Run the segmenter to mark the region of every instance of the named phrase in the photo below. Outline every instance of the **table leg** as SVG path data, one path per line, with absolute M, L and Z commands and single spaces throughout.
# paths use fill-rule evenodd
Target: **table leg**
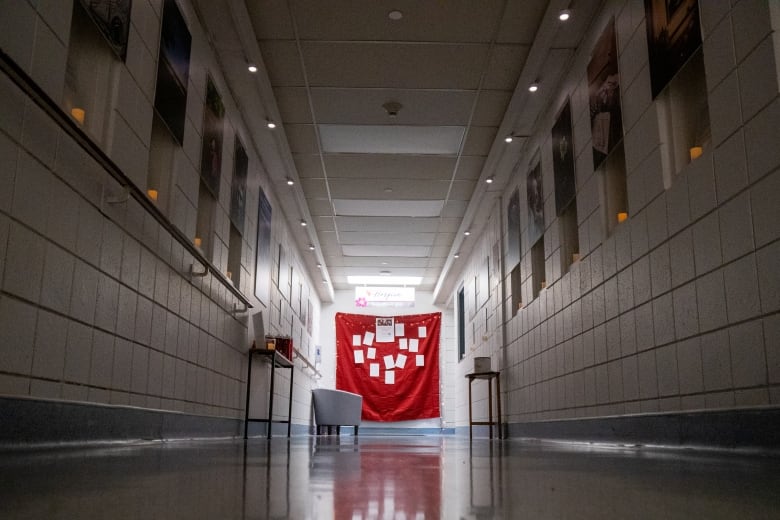
M 489 422 L 489 437 L 492 441 L 493 437 L 493 414 L 492 391 L 492 385 L 490 380 L 488 380 L 488 400 L 489 418 L 488 416 Z
M 250 398 L 251 385 L 252 363 L 252 352 L 250 352 L 248 356 L 248 366 L 247 383 L 247 387 L 245 405 L 245 412 L 244 435 L 245 441 L 248 437 L 248 428 L 249 418 Z
M 271 375 L 270 382 L 269 401 L 267 438 L 271 440 L 272 434 L 273 414 L 274 392 L 275 374 L 276 360 L 275 362 L 276 354 L 275 350 L 271 358 Z
M 473 431 L 472 408 L 472 384 L 473 380 L 469 379 L 469 388 L 468 392 L 469 402 L 469 437 L 471 441 L 473 437 Z
M 287 437 L 289 438 L 291 434 L 292 411 L 293 399 L 293 394 L 294 370 L 295 370 L 294 366 L 290 368 L 290 387 L 289 394 L 288 417 L 288 422 Z
M 501 403 L 500 380 L 500 374 L 497 374 L 496 377 L 497 409 L 497 413 L 498 415 L 497 419 L 498 431 L 498 438 L 501 439 L 503 438 L 503 431 L 501 419 Z

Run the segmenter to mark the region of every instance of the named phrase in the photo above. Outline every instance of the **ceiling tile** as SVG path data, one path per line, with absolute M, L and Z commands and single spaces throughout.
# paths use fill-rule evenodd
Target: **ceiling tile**
M 436 233 L 394 232 L 347 232 L 339 231 L 339 240 L 342 245 L 393 245 L 426 246 L 432 246 L 436 238 Z
M 319 154 L 293 154 L 293 159 L 300 178 L 323 178 L 324 174 Z
M 281 117 L 285 124 L 312 124 L 312 119 L 305 87 L 275 87 L 274 92 Z
M 528 56 L 530 45 L 520 45 L 498 44 L 493 47 L 489 62 L 488 69 L 483 84 L 483 89 L 514 91 L 517 85 L 517 81 Z
M 342 216 L 385 216 L 394 217 L 400 215 L 412 217 L 432 217 L 437 216 L 441 213 L 444 202 L 443 200 L 388 200 L 384 201 L 374 200 L 352 200 L 334 199 L 333 202 L 337 215 Z
M 300 58 L 295 41 L 277 40 L 268 40 L 259 42 L 260 49 L 262 57 L 268 71 L 269 78 L 273 86 L 304 86 L 305 84 L 300 62 Z
M 454 155 L 458 153 L 465 128 L 457 126 L 437 126 L 431 127 L 376 125 L 318 125 L 324 153 L 356 153 Z
M 441 200 L 446 198 L 451 181 L 406 180 L 400 179 L 386 179 L 380 183 L 371 179 L 329 179 L 330 193 L 333 198 L 342 199 L 369 199 L 377 201 Z
M 318 124 L 324 124 L 395 125 L 462 126 L 467 124 L 475 95 L 475 91 L 440 90 L 377 89 L 314 88 L 311 93 Z M 390 101 L 402 105 L 395 117 L 390 117 L 383 105 Z
M 336 226 L 333 217 L 329 216 L 318 216 L 314 218 L 314 225 L 317 230 L 326 231 L 336 231 Z
M 319 178 L 305 178 L 301 180 L 301 185 L 307 198 L 312 199 L 329 199 L 327 185 L 325 179 Z
M 348 232 L 352 231 L 367 232 L 379 232 L 398 228 L 420 233 L 436 233 L 439 229 L 439 224 L 441 219 L 433 217 L 429 218 L 415 217 L 336 217 L 336 225 L 340 232 Z
M 333 216 L 332 207 L 330 201 L 326 199 L 307 199 L 307 203 L 309 210 L 310 214 L 314 217 L 325 216 Z
M 456 177 L 459 180 L 475 180 L 479 178 L 482 172 L 486 157 L 482 156 L 462 155 L 459 162 Z
M 294 35 L 293 26 L 289 12 L 287 0 L 264 0 L 261 2 L 245 2 L 257 39 L 293 39 Z
M 477 104 L 472 121 L 472 125 L 479 126 L 493 126 L 498 127 L 501 123 L 508 104 L 511 97 L 511 92 L 507 91 L 487 90 L 481 92 Z
M 319 153 L 319 148 L 316 135 L 315 130 L 313 125 L 307 125 L 285 124 L 284 129 L 290 149 L 293 154 L 315 154 Z
M 496 136 L 497 128 L 495 127 L 484 127 L 472 126 L 469 130 L 463 152 L 464 155 L 487 155 L 491 147 Z
M 456 181 L 452 183 L 452 188 L 449 194 L 449 200 L 470 200 L 473 193 L 476 185 L 476 181 Z
M 453 0 L 430 2 L 423 2 L 412 0 L 397 0 L 390 5 L 386 2 L 363 2 L 351 0 L 296 0 L 293 4 L 300 37 L 304 39 L 345 40 L 386 40 L 488 42 L 494 31 L 504 4 L 504 0 L 480 0 L 479 9 L 474 9 L 473 0 Z M 404 16 L 399 22 L 388 19 L 388 12 L 392 9 L 400 10 Z M 446 23 L 431 23 L 435 20 L 446 20 Z
M 440 88 L 444 89 L 473 90 L 478 87 L 488 49 L 487 45 L 389 43 L 304 42 L 302 47 L 310 86 L 396 88 Z M 453 56 L 457 56 L 458 67 L 452 67 Z
M 452 176 L 456 161 L 456 157 L 425 155 L 420 156 L 404 155 L 366 154 L 337 154 L 325 156 L 325 162 L 329 179 L 333 178 L 398 179 L 411 179 L 449 180 Z
M 524 0 L 522 1 L 507 2 L 507 8 L 501 23 L 497 41 L 503 43 L 517 43 L 530 45 L 536 36 L 539 25 L 550 1 L 546 0 Z
M 467 201 L 456 200 L 452 200 L 447 202 L 442 209 L 441 216 L 447 218 L 462 218 L 465 212 L 467 205 Z
M 390 246 L 374 245 L 369 246 L 357 245 L 344 245 L 342 249 L 344 256 L 379 257 L 416 257 L 420 258 L 429 256 L 431 248 L 427 246 L 402 246 L 394 245 Z

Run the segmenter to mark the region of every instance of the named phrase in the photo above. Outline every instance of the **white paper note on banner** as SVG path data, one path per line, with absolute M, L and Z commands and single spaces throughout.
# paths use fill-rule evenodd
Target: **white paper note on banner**
M 399 341 L 399 348 L 403 350 L 409 349 L 408 348 L 408 342 L 406 338 L 400 338 Z
M 395 367 L 403 369 L 405 367 L 406 359 L 407 359 L 406 355 L 402 354 L 398 354 L 395 361 Z
M 422 355 L 418 354 L 417 356 L 416 354 L 416 366 L 421 367 L 425 365 L 424 359 L 424 355 Z
M 370 377 L 379 377 L 380 369 L 380 365 L 377 363 L 372 363 L 369 365 L 370 373 Z
M 360 337 L 360 334 L 353 334 L 352 337 L 352 346 L 355 347 L 359 347 L 363 341 L 363 338 Z
M 409 342 L 409 351 L 412 352 L 418 352 L 419 348 L 419 343 L 418 339 L 410 339 Z
M 363 344 L 370 346 L 373 344 L 374 338 L 374 333 L 370 331 L 367 331 L 364 336 L 363 340 Z
M 385 372 L 385 384 L 394 384 L 395 382 L 394 371 L 390 370 L 389 370 Z
M 360 364 L 364 363 L 364 354 L 363 350 L 355 350 L 354 353 L 354 361 L 356 364 Z
M 384 361 L 386 370 L 390 370 L 394 368 L 395 364 L 394 363 L 394 359 L 392 355 L 388 355 L 384 356 Z
M 405 334 L 404 324 L 402 323 L 396 323 L 395 326 L 395 336 L 404 336 Z
M 370 359 L 375 359 L 376 357 L 376 348 L 372 347 L 367 349 L 367 358 Z
M 418 327 L 418 336 L 419 338 L 423 338 L 427 337 L 427 327 L 425 326 L 422 326 Z

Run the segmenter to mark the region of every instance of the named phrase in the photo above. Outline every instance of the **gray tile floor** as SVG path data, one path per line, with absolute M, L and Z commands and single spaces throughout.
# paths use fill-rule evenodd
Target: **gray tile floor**
M 309 519 L 476 519 L 507 518 L 530 519 L 681 518 L 698 520 L 722 518 L 780 518 L 780 461 L 779 457 L 727 453 L 535 443 L 516 440 L 495 441 L 433 436 L 382 437 L 321 436 L 266 440 L 152 443 L 140 445 L 59 449 L 0 453 L 0 519 L 251 519 L 282 518 Z

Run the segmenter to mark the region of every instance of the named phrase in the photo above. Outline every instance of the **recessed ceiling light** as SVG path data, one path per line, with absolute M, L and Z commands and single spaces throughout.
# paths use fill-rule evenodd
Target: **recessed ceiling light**
M 288 177 L 286 180 L 287 185 L 291 186 L 294 185 L 294 181 L 290 178 Z
M 382 264 L 380 265 L 388 265 L 388 262 L 384 261 L 380 263 Z
M 253 64 L 249 64 L 248 67 L 248 71 L 253 73 L 257 72 L 258 68 Z
M 466 236 L 470 236 L 470 234 L 471 234 L 469 230 L 465 231 L 464 230 L 464 235 Z
M 384 188 L 384 192 L 387 193 L 392 193 L 393 191 L 393 189 L 389 187 L 385 187 L 387 188 Z
M 312 251 L 315 250 L 315 246 L 313 244 L 309 244 L 308 248 Z
M 267 128 L 271 129 L 275 129 L 277 125 L 272 121 L 267 121 Z
M 538 87 L 538 83 L 534 82 L 536 83 L 532 83 L 528 88 L 529 92 L 534 92 L 538 91 L 539 85 Z
M 504 140 L 505 140 L 506 143 L 511 143 L 513 140 L 513 136 L 511 135 L 507 135 L 509 136 L 506 136 Z
M 306 221 L 302 219 L 300 222 L 300 225 L 304 227 L 308 226 Z
M 399 10 L 393 10 L 388 13 L 388 18 L 394 21 L 397 21 L 403 18 L 403 13 Z
M 489 176 L 486 180 L 485 182 L 488 184 L 492 184 L 494 182 L 494 178 L 493 176 Z
M 562 21 L 566 21 L 570 19 L 571 14 L 570 10 L 566 9 L 560 11 L 558 18 Z
M 317 263 L 316 266 L 319 270 L 320 269 L 322 268 L 322 264 L 321 263 Z
M 387 270 L 382 270 L 381 272 L 380 270 L 380 275 L 385 276 L 389 276 L 391 273 L 391 271 Z
M 460 255 L 458 254 L 460 253 L 454 253 L 453 258 L 458 259 Z

